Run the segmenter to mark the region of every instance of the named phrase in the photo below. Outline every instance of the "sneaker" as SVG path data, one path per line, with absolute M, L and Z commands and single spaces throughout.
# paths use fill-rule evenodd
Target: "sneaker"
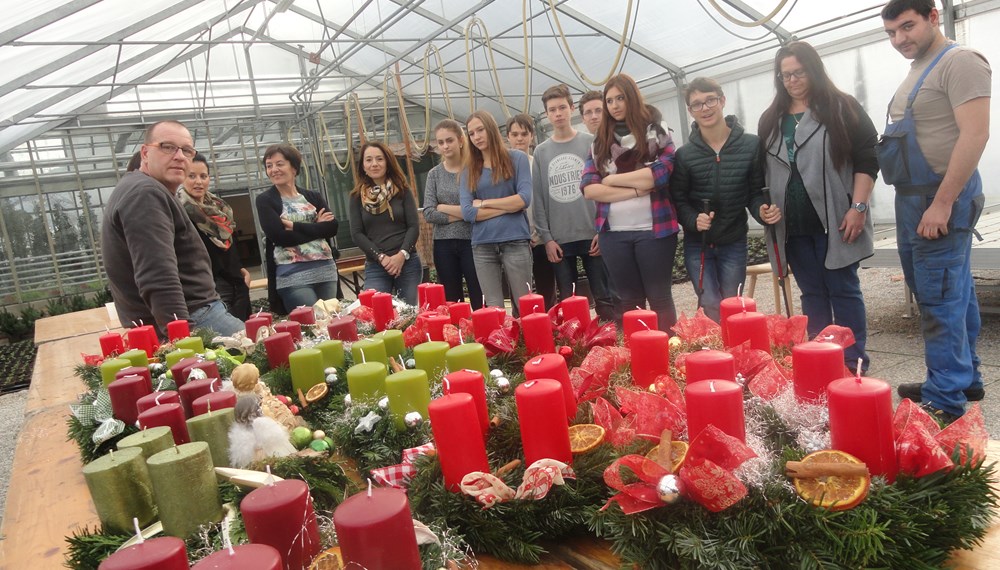
M 944 426 L 948 426 L 958 420 L 961 416 L 952 414 L 948 412 L 938 409 L 926 404 L 920 406 L 933 418 Z
M 918 403 L 922 402 L 922 383 L 903 383 L 896 389 L 900 397 L 912 400 Z M 962 390 L 966 398 L 970 402 L 983 400 L 985 396 L 985 388 L 969 388 Z

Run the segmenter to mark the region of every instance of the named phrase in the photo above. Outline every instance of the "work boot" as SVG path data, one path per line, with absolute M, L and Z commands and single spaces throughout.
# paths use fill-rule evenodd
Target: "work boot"
M 934 419 L 945 427 L 957 421 L 962 416 L 955 415 L 926 404 L 920 406 Z
M 899 386 L 897 390 L 898 394 L 903 398 L 909 399 L 917 403 L 922 402 L 922 383 L 904 383 Z M 985 391 L 983 387 L 977 388 L 969 388 L 962 390 L 968 402 L 984 400 L 985 395 Z

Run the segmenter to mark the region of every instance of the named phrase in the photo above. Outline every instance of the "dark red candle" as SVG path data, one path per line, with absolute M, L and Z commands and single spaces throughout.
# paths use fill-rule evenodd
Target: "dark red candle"
M 176 445 L 180 445 L 191 441 L 188 433 L 183 409 L 181 405 L 177 403 L 161 403 L 161 404 L 145 410 L 138 414 L 138 421 L 142 429 L 160 426 L 170 427 Z
M 470 304 L 466 302 L 457 302 L 448 305 L 448 309 L 452 325 L 459 326 L 461 319 L 472 319 L 472 309 Z
M 827 394 L 827 385 L 834 380 L 844 377 L 845 370 L 844 361 L 844 352 L 842 347 L 832 342 L 824 342 L 810 341 L 792 347 L 793 382 L 795 394 L 800 401 L 816 403 Z
M 375 330 L 379 332 L 387 329 L 394 316 L 392 301 L 392 295 L 388 293 L 375 293 L 372 298 L 372 308 L 374 316 L 374 322 Z
M 277 368 L 283 366 L 288 366 L 288 358 L 291 353 L 295 351 L 295 345 L 291 335 L 288 333 L 277 333 L 263 340 L 270 368 Z
M 459 492 L 462 478 L 470 472 L 490 472 L 482 431 L 473 396 L 467 393 L 453 393 L 433 400 L 428 406 L 428 413 L 432 429 L 434 440 L 446 487 L 453 492 Z
M 329 336 L 331 340 L 340 340 L 344 342 L 354 342 L 358 340 L 356 321 L 355 317 L 349 316 L 336 317 L 330 320 L 327 328 Z
M 176 340 L 190 336 L 190 330 L 188 320 L 179 319 L 167 323 L 167 332 L 169 341 L 172 342 Z
M 99 340 L 103 356 L 106 357 L 121 354 L 125 352 L 123 339 L 121 334 L 113 332 L 108 332 L 105 334 L 100 336 Z
M 256 316 L 248 319 L 245 323 L 246 334 L 249 339 L 256 341 L 259 330 L 268 327 L 272 319 Z
M 735 359 L 731 353 L 715 350 L 700 350 L 688 354 L 684 362 L 686 373 L 686 382 L 690 384 L 704 380 L 723 380 L 736 381 Z
M 770 353 L 770 341 L 765 314 L 756 312 L 742 312 L 730 316 L 726 319 L 727 329 L 727 347 L 737 346 L 749 340 L 751 349 L 763 350 Z
M 638 331 L 653 330 L 658 330 L 658 319 L 657 315 L 654 311 L 643 309 L 634 309 L 624 313 L 622 323 L 624 342 L 625 346 L 630 346 L 630 338 L 632 334 Z
M 112 554 L 100 563 L 99 570 L 189 570 L 185 544 L 183 540 L 175 537 L 161 537 L 144 541 L 122 549 Z
M 183 386 L 187 379 L 187 375 L 186 373 L 189 367 L 201 361 L 196 357 L 188 357 L 183 359 L 182 359 L 170 367 L 171 376 L 178 387 Z
M 200 397 L 210 393 L 221 389 L 221 380 L 216 377 L 214 378 L 209 378 L 192 380 L 186 383 L 178 389 L 182 407 L 186 418 L 190 418 L 194 416 L 193 411 L 193 402 Z
M 566 360 L 558 353 L 548 353 L 529 359 L 524 366 L 523 371 L 526 380 L 552 379 L 558 382 L 562 386 L 564 404 L 566 415 L 569 420 L 574 419 L 577 414 L 577 402 L 570 379 Z
M 689 441 L 693 441 L 704 428 L 711 424 L 727 434 L 745 442 L 745 422 L 742 387 L 735 382 L 723 380 L 707 380 L 692 384 L 688 382 L 685 392 Z
M 744 312 L 755 312 L 757 308 L 755 300 L 748 297 L 741 297 L 737 296 L 724 299 L 720 302 L 720 319 L 721 335 L 725 346 L 729 346 L 726 320 L 731 315 Z
M 634 383 L 644 390 L 654 383 L 656 376 L 669 373 L 669 335 L 665 332 L 655 329 L 639 331 L 632 334 L 630 347 L 631 365 L 632 374 Z
M 484 307 L 472 312 L 473 331 L 476 339 L 486 339 L 493 331 L 502 326 L 505 313 L 505 310 L 495 307 Z
M 894 481 L 898 470 L 894 441 L 892 397 L 890 386 L 882 380 L 862 376 L 842 378 L 831 382 L 827 385 L 830 422 L 831 446 L 835 449 L 849 453 L 864 462 L 872 475 L 884 475 L 890 483 Z
M 311 325 L 315 324 L 315 315 L 313 307 L 306 307 L 304 306 L 293 309 L 289 314 L 287 319 L 298 322 L 302 325 Z
M 351 496 L 337 507 L 333 517 L 338 540 L 345 568 L 365 568 L 369 570 L 420 570 L 422 566 L 409 505 L 405 492 L 392 488 L 374 488 Z
M 129 347 L 133 349 L 140 349 L 145 351 L 148 357 L 152 357 L 158 346 L 158 341 L 155 329 L 152 325 L 143 325 L 129 330 L 127 334 L 128 338 Z
M 529 380 L 519 385 L 515 390 L 515 397 L 525 458 L 525 465 L 529 466 L 539 459 L 552 459 L 568 464 L 572 463 L 572 456 L 569 437 L 569 428 L 565 416 L 552 412 L 565 403 L 562 385 L 554 380 L 545 379 L 541 380 Z
M 528 314 L 522 313 L 521 321 L 522 329 L 526 351 L 528 355 L 532 355 L 555 352 L 555 346 L 550 317 L 546 312 Z
M 484 377 L 481 372 L 467 369 L 462 369 L 446 375 L 443 382 L 444 394 L 467 393 L 473 398 L 481 430 L 484 436 L 488 432 L 490 419 L 487 406 Z
M 321 546 L 318 526 L 308 486 L 302 480 L 288 479 L 257 488 L 246 496 L 240 503 L 240 509 L 249 540 L 253 543 L 270 545 L 280 553 L 286 570 L 300 570 L 308 568 L 313 558 L 319 553 Z
M 451 323 L 451 317 L 434 313 L 426 316 L 424 320 L 427 328 L 427 333 L 429 334 L 432 341 L 444 341 L 444 326 Z
M 582 327 L 585 329 L 590 325 L 591 320 L 589 299 L 585 296 L 573 295 L 559 302 L 564 321 L 574 318 L 578 319 Z
M 115 379 L 123 378 L 127 376 L 141 376 L 146 379 L 147 383 L 152 387 L 151 375 L 148 367 L 144 366 L 131 366 L 118 371 L 115 375 Z
M 208 412 L 209 410 L 214 411 L 235 407 L 237 396 L 235 392 L 225 390 L 221 391 L 217 391 L 202 395 L 193 401 L 191 406 L 192 412 L 192 418 Z
M 546 312 L 546 309 L 543 296 L 535 293 L 530 293 L 520 297 L 518 300 L 519 313 L 521 317 L 535 313 L 542 313 Z
M 372 308 L 372 301 L 373 297 L 377 291 L 373 289 L 369 289 L 359 293 L 357 297 L 361 305 L 367 307 Z
M 138 413 L 136 403 L 142 397 L 152 393 L 152 386 L 146 376 L 132 375 L 116 379 L 108 387 L 113 412 L 114 416 L 129 425 L 133 425 L 137 421 Z
M 156 391 L 139 398 L 136 402 L 136 408 L 138 415 L 143 412 L 158 405 L 171 403 L 180 404 L 179 395 L 176 391 L 170 390 L 165 391 Z
M 225 549 L 215 552 L 199 561 L 192 570 L 283 570 L 283 563 L 280 553 L 271 546 L 263 544 L 254 544 L 250 543 L 231 547 L 232 551 Z
M 273 328 L 276 333 L 288 333 L 294 342 L 300 342 L 302 339 L 301 323 L 293 320 L 286 320 L 273 325 Z

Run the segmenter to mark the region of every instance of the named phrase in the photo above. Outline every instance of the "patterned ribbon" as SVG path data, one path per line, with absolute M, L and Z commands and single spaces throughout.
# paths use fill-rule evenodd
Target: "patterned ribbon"
M 545 498 L 554 485 L 564 485 L 566 478 L 575 479 L 575 473 L 567 464 L 551 459 L 539 459 L 526 469 L 522 482 L 515 492 L 498 477 L 490 473 L 474 472 L 465 475 L 460 485 L 462 492 L 474 497 L 484 508 L 488 508 L 499 502 L 506 502 L 512 500 L 540 500 Z
M 434 443 L 429 443 L 416 447 L 407 449 L 402 452 L 402 462 L 399 464 L 371 470 L 371 473 L 375 481 L 380 485 L 402 489 L 406 489 L 410 478 L 415 474 L 416 470 L 412 463 L 419 456 L 434 450 Z
M 93 404 L 76 404 L 70 406 L 72 414 L 84 425 L 95 425 L 99 426 L 92 437 L 96 447 L 124 432 L 125 423 L 120 420 L 114 418 L 109 394 L 107 390 L 99 390 Z

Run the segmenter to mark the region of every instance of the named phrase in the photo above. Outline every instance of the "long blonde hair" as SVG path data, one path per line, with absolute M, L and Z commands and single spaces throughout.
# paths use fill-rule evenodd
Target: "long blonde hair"
M 505 145 L 498 126 L 493 116 L 487 111 L 478 110 L 472 113 L 466 121 L 466 130 L 473 119 L 479 119 L 485 128 L 489 145 L 488 151 L 490 158 L 493 185 L 514 177 L 514 168 L 513 161 L 508 150 Z M 469 144 L 469 151 L 466 166 L 469 172 L 468 183 L 470 192 L 474 194 L 484 167 L 484 156 L 482 151 L 473 144 Z
M 459 159 L 460 165 L 464 166 L 467 162 L 470 143 L 461 124 L 453 119 L 444 119 L 435 125 L 434 129 L 435 137 L 437 132 L 442 129 L 451 131 L 460 143 Z

